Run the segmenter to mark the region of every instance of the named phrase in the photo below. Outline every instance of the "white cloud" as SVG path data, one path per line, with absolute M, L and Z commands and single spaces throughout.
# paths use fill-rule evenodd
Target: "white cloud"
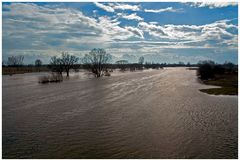
M 117 10 L 126 10 L 139 11 L 140 9 L 141 8 L 137 5 L 132 5 L 126 4 L 120 3 L 122 4 L 116 3 L 117 4 L 110 3 L 109 5 L 113 8 Z
M 231 6 L 236 6 L 239 4 L 236 2 L 212 2 L 208 1 L 210 2 L 193 2 L 192 1 L 191 6 L 198 7 L 209 7 L 211 9 L 215 8 L 219 8 Z
M 114 51 L 110 54 L 121 54 L 128 51 L 134 54 L 143 53 L 154 53 L 158 52 L 163 48 L 179 49 L 187 48 L 191 49 L 196 48 L 221 48 L 235 50 L 237 49 L 238 40 L 237 38 L 238 26 L 232 23 L 231 20 L 223 20 L 203 25 L 176 25 L 172 24 L 162 25 L 156 22 L 144 22 L 142 18 L 135 13 L 128 15 L 118 13 L 118 17 L 110 17 L 106 16 L 98 17 L 93 17 L 87 16 L 78 10 L 70 8 L 47 6 L 40 6 L 30 3 L 13 3 L 9 4 L 3 4 L 2 25 L 3 53 L 4 59 L 9 54 L 33 55 L 35 58 L 42 55 L 43 58 L 47 60 L 47 56 L 55 55 L 62 51 L 72 51 L 77 54 L 87 52 L 94 47 L 98 47 L 105 48 L 109 51 Z M 127 19 L 140 21 L 137 26 L 123 26 L 119 20 L 119 16 Z
M 68 9 L 60 8 L 50 8 L 29 3 L 12 3 L 8 5 L 2 6 L 9 9 L 4 11 L 3 12 L 3 48 L 8 50 L 15 49 L 36 49 L 43 48 L 47 50 L 56 48 L 60 50 L 67 50 L 72 48 L 76 49 L 87 48 L 91 48 L 97 46 L 107 47 L 107 43 L 117 40 L 125 40 L 132 37 L 137 38 L 142 38 L 141 33 L 130 29 L 119 26 L 120 22 L 118 22 L 116 18 L 112 20 L 110 17 L 104 16 L 97 19 L 90 17 L 86 16 L 80 11 L 74 9 L 66 8 Z
M 97 2 L 94 2 L 95 5 L 100 8 L 108 12 L 114 12 L 114 9 L 110 6 L 105 5 Z
M 154 10 L 152 9 L 144 9 L 145 12 L 159 13 L 166 12 L 183 12 L 183 10 L 181 9 L 175 9 L 172 7 L 168 7 L 166 8 Z
M 135 34 L 136 36 L 137 34 L 140 38 L 144 39 L 143 32 L 143 31 L 137 28 L 129 26 L 128 26 L 124 28 L 131 32 Z
M 113 40 L 115 39 L 120 40 L 124 40 L 129 38 L 133 36 L 134 36 L 134 34 L 126 29 L 119 26 L 120 22 L 116 21 L 116 19 L 112 20 L 109 18 L 105 16 L 104 17 L 100 17 L 99 20 L 99 25 L 102 26 L 102 29 L 105 34 L 108 38 L 108 40 Z
M 188 44 L 194 44 L 194 42 L 198 42 L 199 45 L 200 43 L 199 42 L 206 43 L 209 41 L 213 41 L 212 42 L 211 44 L 217 46 L 220 42 L 225 42 L 226 45 L 229 44 L 229 46 L 237 48 L 236 36 L 237 38 L 237 26 L 229 23 L 231 21 L 227 20 L 220 20 L 222 21 L 217 21 L 213 23 L 202 25 L 196 26 L 198 25 L 175 25 L 171 24 L 165 25 L 158 25 L 150 23 L 142 22 L 141 21 L 138 25 L 139 29 L 140 29 L 146 32 L 150 35 L 154 36 L 156 40 L 169 40 L 177 42 L 179 44 L 185 44 L 185 42 L 188 42 Z M 232 32 L 229 31 L 231 30 Z M 234 32 L 235 29 L 235 34 Z
M 138 27 L 144 31 L 149 33 L 150 35 L 155 36 L 162 36 L 166 35 L 163 30 L 165 29 L 162 27 L 163 26 L 152 24 L 150 24 L 146 22 L 140 22 L 138 25 Z
M 135 13 L 128 15 L 122 14 L 122 18 L 130 20 L 134 20 L 141 21 L 143 20 L 143 18 L 139 16 Z
M 159 23 L 157 22 L 153 21 L 155 22 L 149 22 L 150 24 L 157 25 Z

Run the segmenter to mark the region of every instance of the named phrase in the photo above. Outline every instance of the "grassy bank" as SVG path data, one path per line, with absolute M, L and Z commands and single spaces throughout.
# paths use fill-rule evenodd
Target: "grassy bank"
M 203 83 L 207 85 L 214 85 L 219 86 L 222 88 L 217 88 L 203 89 L 199 90 L 205 93 L 217 95 L 238 95 L 238 74 L 236 73 L 224 73 L 226 74 L 219 75 L 215 75 L 215 78 L 207 80 L 202 80 Z
M 214 62 L 210 60 L 206 61 L 203 61 L 199 62 L 198 67 L 197 74 L 199 78 L 204 84 L 209 85 L 219 86 L 219 88 L 201 89 L 199 90 L 201 91 L 209 94 L 220 95 L 238 95 L 238 66 L 230 62 L 226 62 L 223 64 L 217 64 Z

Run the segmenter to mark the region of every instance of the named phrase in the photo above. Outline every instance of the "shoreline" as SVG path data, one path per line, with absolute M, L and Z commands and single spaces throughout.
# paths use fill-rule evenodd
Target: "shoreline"
M 216 78 L 208 80 L 202 80 L 199 78 L 198 77 L 199 83 L 209 86 L 215 86 L 217 87 L 209 88 L 199 89 L 199 91 L 210 95 L 214 95 L 219 96 L 219 95 L 230 96 L 238 96 L 238 75 L 236 74 L 225 74 L 221 76 L 216 76 Z

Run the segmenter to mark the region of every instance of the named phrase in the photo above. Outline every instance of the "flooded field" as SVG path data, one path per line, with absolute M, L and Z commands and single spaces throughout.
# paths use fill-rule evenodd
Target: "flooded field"
M 138 72 L 116 73 L 111 76 L 97 79 L 88 77 L 82 73 L 73 75 L 62 83 L 38 84 L 38 77 L 43 73 L 36 73 L 8 76 L 3 76 L 2 113 L 2 136 L 3 158 L 237 158 L 238 136 L 238 107 L 237 96 L 213 96 L 200 92 L 199 89 L 209 87 L 198 83 L 194 70 L 187 70 L 183 68 L 165 68 L 167 69 Z

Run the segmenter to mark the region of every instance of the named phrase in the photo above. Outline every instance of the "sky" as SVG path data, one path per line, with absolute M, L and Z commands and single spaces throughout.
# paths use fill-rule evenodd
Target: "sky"
M 64 51 L 81 58 L 88 53 L 94 48 L 103 48 L 113 57 L 112 62 L 123 59 L 127 60 L 131 63 L 138 62 L 139 57 L 144 56 L 145 62 L 164 63 L 172 63 L 185 62 L 196 63 L 202 60 L 212 60 L 218 63 L 223 63 L 229 61 L 237 64 L 238 56 L 238 7 L 237 3 L 231 2 L 162 2 L 89 2 L 58 2 L 46 2 L 36 3 L 30 2 L 26 3 L 2 2 L 2 46 L 3 60 L 6 61 L 9 56 L 23 55 L 25 64 L 33 64 L 36 59 L 41 59 L 45 65 L 49 63 L 50 57 L 59 55 Z

